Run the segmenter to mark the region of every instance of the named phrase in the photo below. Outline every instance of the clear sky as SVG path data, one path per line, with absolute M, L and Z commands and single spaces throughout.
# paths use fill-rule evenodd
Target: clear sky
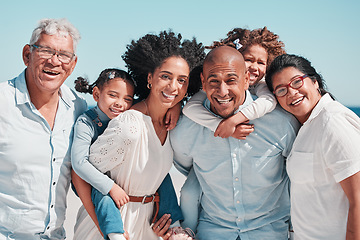
M 247 1 L 237 0 L 230 1 L 224 0 L 183 0 L 179 1 L 163 0 L 134 0 L 128 1 L 116 0 L 88 1 L 72 0 L 46 1 L 4 0 L 0 4 L 0 20 L 2 33 L 0 39 L 1 60 L 0 81 L 8 80 L 18 75 L 24 68 L 21 55 L 23 46 L 28 43 L 33 29 L 41 18 L 67 18 L 78 28 L 82 36 L 77 49 L 78 63 L 73 73 L 65 83 L 72 88 L 74 80 L 79 76 L 87 76 L 91 82 L 95 81 L 99 73 L 105 68 L 116 67 L 124 69 L 124 63 L 121 58 L 128 43 L 150 32 L 157 33 L 162 30 L 172 29 L 175 33 L 181 33 L 185 39 L 195 37 L 206 45 L 210 45 L 214 41 L 225 37 L 228 31 L 236 27 L 259 28 L 265 27 L 279 35 L 285 46 L 287 52 L 304 56 L 309 59 L 326 80 L 328 88 L 340 102 L 348 106 L 360 106 L 360 76 L 356 71 L 360 69 L 359 63 L 360 51 L 360 0 L 304 0 L 300 1 L 258 0 Z M 86 95 L 90 105 L 94 104 L 91 96 Z

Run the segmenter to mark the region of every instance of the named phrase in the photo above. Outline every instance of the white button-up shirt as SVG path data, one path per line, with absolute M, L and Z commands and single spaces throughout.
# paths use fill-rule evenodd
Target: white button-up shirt
M 320 100 L 312 112 L 309 118 L 300 129 L 288 159 L 287 171 L 291 181 L 291 214 L 295 239 L 314 239 L 318 240 L 345 239 L 349 204 L 348 200 L 339 182 L 347 178 L 360 171 L 360 120 L 358 116 L 338 102 L 332 100 L 330 96 L 326 94 Z
M 30 100 L 26 84 L 24 71 L 16 78 L 0 84 L 0 239 L 63 239 L 65 235 L 63 224 L 65 219 L 66 199 L 70 178 L 70 147 L 72 140 L 72 126 L 78 116 L 86 110 L 86 102 L 64 85 L 60 89 L 61 96 L 59 102 L 54 125 L 52 131 L 46 120 L 34 106 Z

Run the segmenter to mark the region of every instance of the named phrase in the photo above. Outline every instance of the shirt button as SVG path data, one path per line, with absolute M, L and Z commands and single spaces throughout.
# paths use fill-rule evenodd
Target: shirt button
M 55 183 L 57 182 L 53 182 L 53 185 L 57 184 Z
M 235 181 L 239 181 L 239 178 L 237 177 L 236 176 Z
M 238 218 L 237 221 L 239 222 L 243 219 L 240 218 Z
M 55 162 L 55 160 L 57 159 L 53 158 L 53 162 Z
M 241 201 L 237 200 L 237 204 L 241 203 L 239 202 Z
M 55 207 L 53 206 L 55 205 L 51 205 L 51 208 Z
M 50 227 L 48 225 L 47 229 L 48 231 Z
M 232 155 L 233 158 L 236 158 L 236 154 L 234 152 Z

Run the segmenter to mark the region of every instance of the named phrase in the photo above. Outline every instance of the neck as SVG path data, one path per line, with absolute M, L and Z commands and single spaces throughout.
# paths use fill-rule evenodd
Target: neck
M 58 91 L 51 93 L 45 93 L 31 86 L 31 84 L 28 84 L 27 86 L 30 98 L 30 100 L 35 107 L 47 121 L 51 129 L 53 129 L 54 124 L 59 100 L 59 91 Z
M 168 110 L 168 108 L 164 108 L 160 106 L 162 105 L 155 103 L 157 102 L 153 100 L 150 95 L 144 100 L 145 108 L 145 114 L 151 117 L 153 123 L 157 125 L 162 126 L 165 124 L 164 121 L 165 115 Z

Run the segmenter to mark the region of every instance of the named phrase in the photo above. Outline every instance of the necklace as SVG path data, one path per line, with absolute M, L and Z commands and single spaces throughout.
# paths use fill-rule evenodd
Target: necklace
M 142 100 L 144 103 L 146 110 L 146 115 L 150 116 L 151 117 L 149 112 L 147 104 L 145 100 L 146 99 Z M 159 134 L 159 138 L 163 132 L 163 131 L 166 127 L 165 125 L 163 128 L 162 126 L 160 133 Z M 155 125 L 154 128 L 155 130 Z

